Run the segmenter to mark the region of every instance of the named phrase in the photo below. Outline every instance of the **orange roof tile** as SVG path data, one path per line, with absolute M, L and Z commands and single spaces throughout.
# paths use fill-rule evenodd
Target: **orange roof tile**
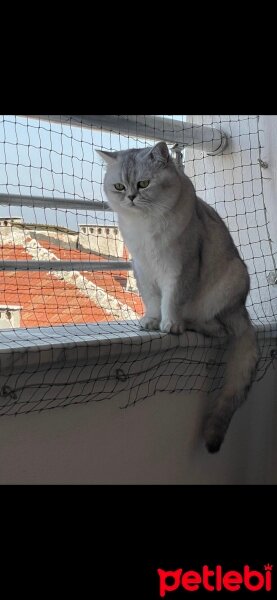
M 80 290 L 71 283 L 60 279 L 45 271 L 0 271 L 0 304 L 16 304 L 22 306 L 20 326 L 25 327 L 47 326 L 51 325 L 93 322 L 114 320 L 115 317 L 96 304 L 89 298 L 83 295 Z M 125 288 L 127 280 L 127 271 L 98 272 L 87 272 L 81 272 L 86 279 L 104 290 L 110 295 L 122 302 L 138 314 L 143 314 L 143 306 L 140 297 L 131 292 L 126 292 Z M 104 260 L 101 256 L 82 251 L 62 249 L 57 246 L 46 241 L 39 241 L 40 245 L 54 253 L 60 260 Z M 21 246 L 9 244 L 0 247 L 0 260 L 24 260 L 32 258 L 28 251 L 28 244 L 26 249 Z

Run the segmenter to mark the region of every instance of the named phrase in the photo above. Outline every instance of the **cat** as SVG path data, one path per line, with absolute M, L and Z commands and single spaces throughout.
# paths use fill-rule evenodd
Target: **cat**
M 132 256 L 134 273 L 146 310 L 140 322 L 142 329 L 181 334 L 186 328 L 211 336 L 229 335 L 229 353 L 223 387 L 205 421 L 203 433 L 208 452 L 217 452 L 220 448 L 233 415 L 245 399 L 255 374 L 258 358 L 258 348 L 254 329 L 251 323 L 245 304 L 250 287 L 250 280 L 247 268 L 240 256 L 226 225 L 216 211 L 196 195 L 194 186 L 181 167 L 174 162 L 165 142 L 159 142 L 154 147 L 113 152 L 97 151 L 107 165 L 104 181 L 104 189 L 110 206 L 118 215 L 118 223 L 124 240 Z

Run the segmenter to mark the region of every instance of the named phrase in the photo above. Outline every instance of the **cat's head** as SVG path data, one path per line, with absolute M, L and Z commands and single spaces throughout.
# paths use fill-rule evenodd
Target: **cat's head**
M 133 149 L 115 152 L 98 151 L 99 155 L 103 158 L 107 165 L 107 169 L 104 180 L 104 189 L 111 207 L 118 213 L 128 212 L 128 214 L 143 213 L 149 215 L 149 212 L 157 213 L 164 212 L 173 208 L 179 195 L 181 184 L 177 169 L 169 153 L 167 145 L 163 142 L 159 142 L 154 147 L 143 149 Z

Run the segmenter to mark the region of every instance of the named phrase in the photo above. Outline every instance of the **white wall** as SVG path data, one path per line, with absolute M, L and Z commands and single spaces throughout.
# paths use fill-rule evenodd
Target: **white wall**
M 247 402 L 234 417 L 225 442 L 218 455 L 209 455 L 204 448 L 199 431 L 206 397 L 198 393 L 186 394 L 175 394 L 161 393 L 125 410 L 119 409 L 124 402 L 124 396 L 101 402 L 58 409 L 46 412 L 0 418 L 0 483 L 55 484 L 277 484 L 277 419 L 276 398 L 277 370 L 271 369 L 265 379 L 254 385 Z

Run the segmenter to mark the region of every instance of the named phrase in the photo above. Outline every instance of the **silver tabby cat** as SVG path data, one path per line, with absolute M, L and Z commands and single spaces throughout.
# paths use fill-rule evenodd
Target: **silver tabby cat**
M 177 334 L 189 329 L 211 336 L 229 335 L 230 341 L 226 372 L 223 387 L 205 421 L 204 434 L 207 448 L 211 453 L 219 450 L 234 412 L 243 402 L 253 379 L 258 359 L 258 350 L 254 331 L 245 306 L 245 302 L 249 289 L 249 276 L 246 266 L 240 257 L 227 228 L 217 212 L 196 195 L 192 182 L 174 162 L 165 143 L 161 142 L 151 148 L 112 152 L 98 151 L 107 164 L 104 187 L 110 205 L 118 214 L 118 223 L 125 242 L 132 255 L 134 271 L 140 292 L 146 308 L 145 316 L 141 320 L 141 328 Z

